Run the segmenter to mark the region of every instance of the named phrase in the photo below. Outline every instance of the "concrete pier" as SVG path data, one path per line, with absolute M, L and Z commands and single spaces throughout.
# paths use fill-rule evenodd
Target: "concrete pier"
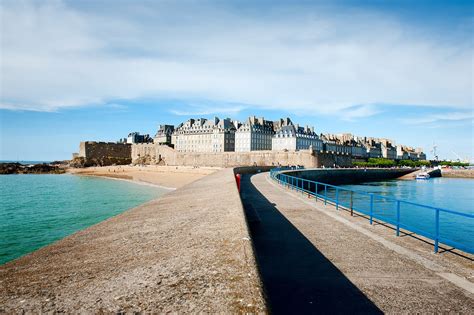
M 227 169 L 215 173 L 167 194 L 160 198 L 128 211 L 4 265 L 0 266 L 0 313 L 45 312 L 90 313 L 134 312 L 155 313 L 258 313 L 266 310 L 243 209 L 236 186 L 232 169 Z
M 250 227 L 261 275 L 271 312 L 276 313 L 432 313 L 452 312 L 469 314 L 474 309 L 473 256 L 445 251 L 440 254 L 433 254 L 431 245 L 404 233 L 397 238 L 393 230 L 377 223 L 370 225 L 367 219 L 361 216 L 351 217 L 348 212 L 335 210 L 334 206 L 316 200 L 298 192 L 284 188 L 272 181 L 266 173 L 243 177 L 242 192 L 243 203 L 251 219 Z

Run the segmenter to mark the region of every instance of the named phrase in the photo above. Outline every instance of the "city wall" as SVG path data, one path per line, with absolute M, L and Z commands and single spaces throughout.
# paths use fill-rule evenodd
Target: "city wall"
M 79 153 L 77 157 L 84 159 L 84 166 L 91 166 L 96 165 L 101 166 L 114 165 L 112 164 L 121 165 L 130 164 L 132 160 L 131 157 L 131 145 L 129 144 L 106 142 L 85 141 L 80 143 Z
M 241 152 L 205 153 L 201 153 L 179 152 L 165 145 L 149 144 L 133 144 L 131 152 L 133 163 L 146 164 L 175 165 L 180 166 L 203 166 L 226 167 L 253 166 L 277 166 L 300 165 L 307 168 L 318 167 L 331 167 L 335 164 L 341 166 L 351 166 L 351 157 L 348 155 L 342 155 L 331 153 L 322 153 L 309 150 L 291 151 L 263 151 Z
M 284 171 L 285 174 L 323 183 L 335 185 L 350 184 L 391 179 L 395 179 L 415 171 L 415 169 L 307 169 L 305 170 L 298 170 Z

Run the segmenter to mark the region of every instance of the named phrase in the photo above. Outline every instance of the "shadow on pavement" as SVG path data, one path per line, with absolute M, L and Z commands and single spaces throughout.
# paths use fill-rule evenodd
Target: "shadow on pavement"
M 264 287 L 270 312 L 274 314 L 307 313 L 382 313 L 380 309 L 371 301 L 334 265 L 288 220 L 278 210 L 250 181 L 251 175 L 244 175 L 242 179 L 242 199 L 247 215 L 260 273 Z

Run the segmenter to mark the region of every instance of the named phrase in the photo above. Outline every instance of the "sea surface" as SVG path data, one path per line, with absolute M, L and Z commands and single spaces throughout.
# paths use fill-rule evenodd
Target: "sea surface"
M 341 187 L 407 201 L 462 213 L 474 215 L 474 179 L 452 178 L 444 178 L 440 177 L 427 180 L 394 180 L 366 183 L 354 185 L 341 185 Z M 474 246 L 474 219 L 440 210 L 439 217 L 439 237 L 450 242 L 454 241 L 465 250 L 472 253 Z M 409 230 L 433 238 L 436 234 L 436 210 L 408 203 L 400 202 L 400 218 L 399 222 Z M 388 199 L 374 197 L 373 214 L 385 221 L 396 225 L 397 219 L 397 201 Z M 345 206 L 350 206 L 352 197 L 352 207 L 366 213 L 370 212 L 370 196 L 363 194 L 351 194 L 347 192 L 341 192 L 339 197 Z M 334 198 L 334 192 L 331 193 Z
M 51 163 L 51 161 L 38 161 L 20 160 L 15 161 L 11 160 L 0 160 L 0 163 L 19 163 L 24 165 L 37 164 Z
M 65 174 L 63 175 L 0 175 L 0 264 L 4 263 L 24 255 L 73 233 L 118 214 L 126 210 L 163 195 L 167 190 L 153 186 L 137 184 L 125 181 Z

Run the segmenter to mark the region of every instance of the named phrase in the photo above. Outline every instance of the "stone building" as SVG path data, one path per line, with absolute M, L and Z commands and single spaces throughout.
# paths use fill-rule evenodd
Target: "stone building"
M 153 142 L 153 140 L 148 134 L 142 135 L 138 132 L 130 132 L 126 140 L 126 143 L 130 144 L 145 143 L 149 143 Z
M 324 151 L 329 152 L 333 152 L 339 154 L 345 154 L 352 155 L 352 135 L 350 134 L 335 135 L 331 134 L 321 134 L 320 138 L 323 142 Z
M 153 140 L 154 143 L 159 144 L 171 145 L 172 143 L 172 136 L 174 132 L 174 126 L 172 125 L 168 125 L 164 124 L 166 125 L 160 125 L 160 127 L 155 136 Z
M 388 159 L 394 160 L 397 159 L 397 151 L 395 146 L 393 146 L 392 141 L 387 139 L 379 139 L 382 157 Z
M 426 154 L 424 153 L 422 148 L 416 148 L 415 151 L 417 154 L 418 159 L 421 160 L 426 160 Z
M 272 139 L 272 150 L 277 151 L 287 150 L 289 151 L 302 150 L 311 148 L 319 152 L 323 150 L 323 142 L 319 137 L 314 131 L 314 129 L 307 126 L 303 128 L 298 125 L 293 125 L 290 121 L 290 124 L 283 126 L 278 130 L 276 132 Z
M 399 146 L 396 146 L 397 157 L 398 159 L 407 160 L 407 159 L 416 161 L 419 160 L 426 160 L 426 154 L 424 153 L 423 152 L 422 148 L 417 148 L 415 149 L 411 147 L 402 145 L 397 145 Z
M 257 119 L 255 116 L 251 116 L 243 123 L 239 126 L 235 133 L 235 152 L 245 152 L 263 150 L 272 150 L 272 139 L 274 132 L 273 126 L 273 122 L 266 120 L 262 117 Z
M 213 119 L 207 119 L 203 118 L 195 119 L 191 119 L 179 125 L 175 130 L 173 135 L 175 138 L 175 147 L 177 151 L 184 152 L 226 152 L 235 150 L 235 134 L 236 128 L 233 122 L 229 118 L 221 120 L 216 117 Z

